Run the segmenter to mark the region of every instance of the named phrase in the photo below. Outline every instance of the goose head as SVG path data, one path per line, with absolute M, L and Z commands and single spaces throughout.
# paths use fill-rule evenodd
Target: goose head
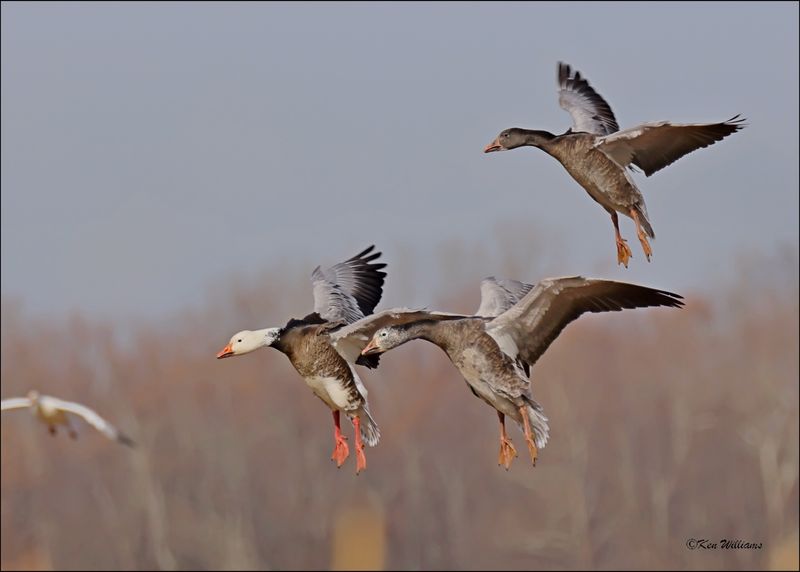
M 246 330 L 241 331 L 231 337 L 229 343 L 216 355 L 217 359 L 247 354 L 259 348 L 263 347 L 272 346 L 280 337 L 280 328 L 269 328 L 255 331 Z
M 539 146 L 548 141 L 554 138 L 554 135 L 545 131 L 528 130 L 519 128 L 510 128 L 503 131 L 488 145 L 484 148 L 484 153 L 514 149 L 523 146 Z
M 367 345 L 363 349 L 361 355 L 371 355 L 385 352 L 405 343 L 413 338 L 408 329 L 390 326 L 379 329 L 375 333 Z
M 35 406 L 38 403 L 40 396 L 39 392 L 36 390 L 31 390 L 27 393 L 27 397 L 31 404 L 31 406 Z

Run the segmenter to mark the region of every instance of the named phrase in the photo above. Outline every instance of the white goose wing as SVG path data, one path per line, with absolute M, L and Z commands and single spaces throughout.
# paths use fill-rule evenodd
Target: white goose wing
M 575 71 L 574 76 L 569 65 L 559 62 L 558 67 L 559 103 L 562 108 L 569 112 L 573 120 L 573 132 L 586 132 L 598 135 L 608 135 L 619 130 L 619 126 L 609 105 L 589 84 L 587 80 L 581 77 L 580 72 Z
M 481 303 L 475 315 L 485 317 L 494 317 L 498 316 L 515 304 L 526 294 L 530 291 L 533 286 L 516 280 L 506 279 L 497 279 L 493 275 L 484 279 L 481 283 Z
M 78 403 L 70 402 L 48 396 L 42 396 L 40 399 L 63 411 L 82 417 L 85 421 L 110 439 L 115 440 L 123 444 L 133 447 L 135 444 L 131 439 L 116 428 L 91 409 Z
M 393 308 L 366 317 L 330 333 L 331 342 L 339 354 L 351 363 L 355 363 L 376 331 L 386 326 L 404 324 L 426 319 L 442 320 L 447 319 L 458 319 L 468 317 L 462 315 L 403 308 Z
M 363 251 L 349 259 L 323 270 L 319 266 L 312 272 L 314 303 L 314 309 L 325 321 L 352 323 L 367 315 L 371 314 L 381 297 L 386 273 L 381 271 L 387 264 L 372 262 L 382 254 L 372 251 L 376 248 L 372 245 Z
M 576 277 L 552 278 L 541 281 L 514 306 L 487 324 L 487 333 L 493 337 L 504 352 L 515 359 L 521 359 L 532 366 L 566 326 L 585 312 L 596 312 L 619 311 L 624 309 L 656 306 L 683 307 L 682 296 L 672 293 L 627 283 Z
M 0 401 L 0 411 L 4 411 L 23 408 L 29 408 L 31 405 L 31 401 L 27 398 L 22 398 L 18 397 L 16 398 L 10 398 Z
M 737 115 L 725 122 L 709 124 L 673 124 L 667 121 L 647 123 L 597 139 L 595 146 L 622 167 L 634 165 L 640 168 L 649 176 L 687 154 L 710 145 L 743 128 L 745 120 Z

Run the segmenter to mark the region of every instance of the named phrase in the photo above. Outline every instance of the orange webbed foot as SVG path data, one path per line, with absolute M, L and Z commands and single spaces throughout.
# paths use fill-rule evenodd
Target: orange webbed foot
M 532 438 L 526 438 L 526 440 L 533 465 L 535 468 L 538 455 L 538 450 Z
M 616 240 L 618 264 L 623 264 L 627 269 L 629 260 L 632 256 L 632 252 L 625 239 L 620 238 Z
M 650 262 L 652 254 L 652 249 L 646 236 L 647 235 L 642 235 L 639 237 L 642 247 L 643 251 L 646 257 L 648 262 Z
M 337 468 L 341 467 L 344 462 L 349 455 L 349 448 L 346 441 L 348 439 L 343 435 L 340 434 L 336 436 L 336 443 L 331 459 L 337 463 Z
M 357 461 L 356 470 L 356 474 L 365 469 L 367 465 L 363 445 L 357 446 L 356 451 L 356 463 Z
M 508 471 L 512 462 L 518 455 L 510 439 L 505 439 L 501 437 L 500 450 L 498 465 L 503 466 Z
M 360 422 L 360 418 L 356 415 L 353 420 L 355 434 L 356 450 L 356 474 L 358 475 L 360 471 L 366 469 L 366 459 L 364 453 L 364 445 L 361 437 Z

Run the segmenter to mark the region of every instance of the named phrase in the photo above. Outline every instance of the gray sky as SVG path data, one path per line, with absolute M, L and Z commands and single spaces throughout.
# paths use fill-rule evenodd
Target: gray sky
M 77 310 L 104 317 L 156 317 L 210 302 L 211 285 L 295 258 L 308 274 L 317 263 L 334 263 L 375 241 L 394 270 L 419 276 L 417 300 L 385 300 L 390 305 L 425 302 L 424 289 L 441 283 L 433 254 L 441 244 L 494 244 L 504 225 L 533 231 L 560 255 L 547 265 L 556 274 L 591 274 L 678 290 L 700 289 L 726 278 L 740 253 L 767 255 L 798 242 L 798 3 L 584 4 L 201 3 L 63 4 L 2 2 L 2 295 L 17 297 L 33 313 L 62 315 Z M 713 122 L 743 113 L 750 127 L 709 148 L 695 152 L 650 178 L 634 175 L 644 194 L 656 233 L 653 263 L 645 263 L 630 219 L 621 223 L 635 256 L 628 270 L 616 266 L 611 220 L 552 158 L 534 148 L 484 156 L 481 149 L 503 128 L 517 126 L 564 132 L 571 118 L 558 106 L 555 79 L 558 60 L 572 64 L 608 100 L 623 129 L 644 121 Z M 471 268 L 475 281 L 499 268 Z M 513 276 L 530 282 L 543 276 Z

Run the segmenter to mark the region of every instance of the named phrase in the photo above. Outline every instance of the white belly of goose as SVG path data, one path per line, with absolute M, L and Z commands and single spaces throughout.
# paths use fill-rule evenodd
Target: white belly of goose
M 343 386 L 340 380 L 334 377 L 315 376 L 306 378 L 307 383 L 314 394 L 320 398 L 333 409 L 348 409 L 349 401 L 348 391 Z

